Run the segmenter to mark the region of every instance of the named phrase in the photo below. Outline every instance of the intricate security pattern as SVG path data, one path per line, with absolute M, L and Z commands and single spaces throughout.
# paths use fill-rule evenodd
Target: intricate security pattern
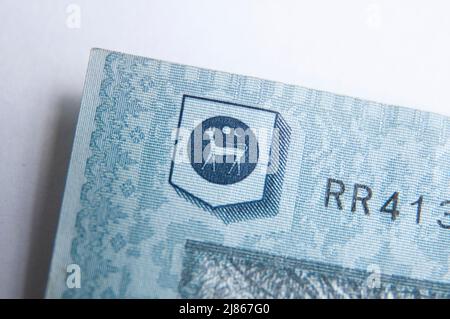
M 393 277 L 373 278 L 379 281 L 372 284 L 372 278 L 375 274 L 363 271 L 357 271 L 331 265 L 301 261 L 264 254 L 257 254 L 253 252 L 200 242 L 188 241 L 186 245 L 186 249 L 183 272 L 179 287 L 180 295 L 184 298 L 224 298 L 244 298 L 309 299 L 313 298 L 330 299 L 350 299 L 361 298 L 365 299 L 396 298 L 450 298 L 450 285 L 440 285 L 435 283 L 423 281 L 413 281 L 407 278 Z
M 450 182 L 450 120 L 444 116 L 238 75 L 192 67 L 102 50 L 94 48 L 90 59 L 47 290 L 47 297 L 85 298 L 235 296 L 310 297 L 447 297 L 450 280 Z M 380 279 L 379 290 L 359 291 L 364 279 L 374 265 Z M 192 143 L 200 149 L 200 160 L 192 159 Z M 76 264 L 76 274 L 66 271 Z M 209 266 L 214 276 L 204 270 Z M 199 131 L 200 140 L 194 138 Z

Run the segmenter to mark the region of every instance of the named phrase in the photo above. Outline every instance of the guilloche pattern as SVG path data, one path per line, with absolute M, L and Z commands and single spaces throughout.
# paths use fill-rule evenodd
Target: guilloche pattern
M 253 284 L 241 287 L 247 296 L 290 297 L 446 297 L 450 280 L 450 182 L 450 120 L 446 116 L 246 76 L 188 66 L 93 48 L 90 58 L 47 289 L 47 298 L 148 298 L 205 296 L 240 296 L 233 283 L 243 271 Z M 259 140 L 260 154 L 257 165 L 248 177 L 229 179 L 237 182 L 222 184 L 209 181 L 197 174 L 191 164 L 181 161 L 185 148 L 179 126 L 190 134 L 193 128 L 212 117 L 235 118 L 253 129 L 274 130 L 273 120 L 258 109 L 280 115 L 290 133 L 280 146 L 270 139 Z M 232 248 L 241 253 L 228 255 L 189 250 L 184 247 L 191 241 Z M 277 256 L 283 260 L 295 260 L 299 263 L 278 268 L 276 263 L 266 264 L 250 258 L 254 255 Z M 68 265 L 77 264 L 81 272 L 80 288 L 72 288 L 67 285 Z M 374 273 L 381 275 L 381 290 L 361 292 L 359 287 Z M 277 151 L 285 158 L 278 175 L 270 175 L 266 166 Z M 193 96 L 199 101 L 217 101 L 221 103 L 191 104 L 180 117 L 184 96 Z M 223 290 L 215 291 L 210 288 L 219 285 L 218 277 L 208 276 L 206 264 L 219 276 L 228 276 Z M 189 190 L 190 196 L 182 195 L 170 180 L 172 170 L 177 183 Z M 335 274 L 312 269 L 303 265 L 328 265 Z M 246 149 L 236 144 L 231 151 L 233 156 Z M 215 210 L 201 205 L 206 202 L 223 209 Z M 206 161 L 203 166 L 215 173 L 211 163 Z M 185 264 L 189 258 L 197 262 Z M 262 289 L 269 284 L 273 290 Z M 343 289 L 338 294 L 336 284 Z M 301 277 L 290 277 L 289 272 Z

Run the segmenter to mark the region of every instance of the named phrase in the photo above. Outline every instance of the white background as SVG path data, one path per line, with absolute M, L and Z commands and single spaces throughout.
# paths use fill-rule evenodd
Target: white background
M 382 102 L 403 105 L 450 115 L 450 1 L 369 1 L 365 0 L 321 1 L 229 1 L 106 1 L 34 1 L 0 0 L 0 297 L 39 297 L 43 296 L 67 168 L 90 47 L 101 47 L 176 62 L 276 80 Z M 77 18 L 78 8 L 80 12 L 79 28 Z

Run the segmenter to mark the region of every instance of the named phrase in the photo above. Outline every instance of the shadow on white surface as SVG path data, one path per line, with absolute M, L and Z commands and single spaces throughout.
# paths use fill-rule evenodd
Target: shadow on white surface
M 75 131 L 77 119 L 80 107 L 80 97 L 70 96 L 62 96 L 54 108 L 60 113 L 56 115 L 58 119 L 56 127 L 52 129 L 53 133 L 51 142 L 52 148 L 50 154 L 41 154 L 45 158 L 49 158 L 48 162 L 44 162 L 40 170 L 40 175 L 35 195 L 35 212 L 32 219 L 32 228 L 30 247 L 27 263 L 25 283 L 23 289 L 23 297 L 28 298 L 43 298 L 44 296 L 49 269 L 59 216 L 60 207 L 62 203 L 64 188 Z

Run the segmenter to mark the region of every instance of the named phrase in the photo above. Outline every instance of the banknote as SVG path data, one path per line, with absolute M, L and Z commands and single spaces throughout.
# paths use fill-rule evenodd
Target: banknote
M 445 116 L 242 75 L 233 74 L 93 48 L 90 57 L 46 292 L 47 298 L 449 298 L 450 292 L 450 119 Z

